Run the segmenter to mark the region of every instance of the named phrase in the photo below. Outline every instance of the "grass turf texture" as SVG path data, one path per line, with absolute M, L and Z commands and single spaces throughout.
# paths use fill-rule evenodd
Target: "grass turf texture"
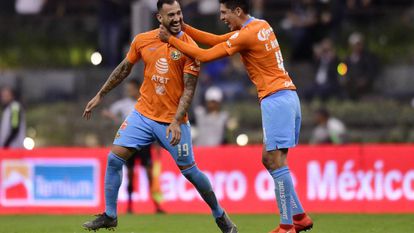
M 385 233 L 414 232 L 414 215 L 385 215 L 341 214 L 312 214 L 315 224 L 314 228 L 310 233 Z M 216 226 L 211 216 L 207 215 L 122 215 L 119 219 L 119 226 L 115 232 L 124 233 L 218 233 L 220 232 Z M 87 220 L 94 218 L 90 216 L 70 216 L 48 215 L 39 215 L 37 216 L 0 216 L 0 232 L 9 233 L 76 233 L 89 232 L 81 229 L 81 224 Z M 266 233 L 275 227 L 278 221 L 278 216 L 270 215 L 230 215 L 237 225 L 241 233 Z M 98 232 L 110 232 L 102 229 Z

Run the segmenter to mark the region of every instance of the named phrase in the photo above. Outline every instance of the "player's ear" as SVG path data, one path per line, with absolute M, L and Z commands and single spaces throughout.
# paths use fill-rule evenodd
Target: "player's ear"
M 157 12 L 156 17 L 160 24 L 161 22 L 162 24 L 162 17 L 160 13 L 158 13 Z
M 242 12 L 243 12 L 241 8 L 239 7 L 238 6 L 235 10 L 235 12 L 237 16 L 241 16 Z

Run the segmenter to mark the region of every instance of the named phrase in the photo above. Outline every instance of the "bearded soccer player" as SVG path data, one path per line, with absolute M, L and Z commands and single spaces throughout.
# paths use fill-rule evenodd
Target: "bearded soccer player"
M 252 81 L 256 85 L 261 108 L 264 139 L 262 162 L 274 180 L 276 198 L 280 214 L 280 225 L 271 232 L 276 233 L 293 233 L 311 229 L 313 225 L 311 218 L 305 213 L 294 189 L 290 172 L 287 165 L 288 150 L 298 143 L 301 120 L 300 102 L 296 92 L 296 88 L 284 67 L 281 51 L 273 29 L 266 21 L 253 18 L 249 14 L 249 0 L 220 0 L 220 17 L 232 32 L 219 36 L 201 31 L 186 25 L 184 31 L 197 41 L 213 47 L 209 49 L 202 49 L 173 37 L 161 24 L 160 29 L 160 39 L 170 44 L 189 56 L 202 62 L 206 62 L 239 53 Z
M 87 105 L 83 115 L 86 119 L 90 119 L 92 111 L 102 100 L 105 95 L 129 75 L 133 66 L 138 60 L 142 59 L 145 65 L 144 80 L 140 90 L 141 95 L 136 104 L 135 109 L 126 119 L 117 132 L 111 151 L 108 156 L 108 161 L 105 178 L 105 212 L 93 220 L 83 224 L 84 229 L 95 230 L 102 228 L 112 229 L 117 226 L 117 197 L 122 178 L 122 167 L 127 159 L 137 150 L 150 144 L 156 140 L 171 154 L 182 173 L 195 187 L 210 208 L 217 224 L 223 233 L 238 233 L 237 229 L 218 203 L 209 180 L 198 168 L 194 160 L 191 140 L 190 127 L 186 113 L 192 100 L 197 82 L 197 78 L 199 71 L 199 63 L 185 56 L 174 48 L 160 41 L 158 36 L 159 29 L 140 34 L 134 38 L 127 56 L 113 72 L 96 96 Z M 194 41 L 187 35 L 181 31 L 182 15 L 179 3 L 175 0 L 159 0 L 157 4 L 158 10 L 157 19 L 169 32 L 180 40 L 195 45 Z

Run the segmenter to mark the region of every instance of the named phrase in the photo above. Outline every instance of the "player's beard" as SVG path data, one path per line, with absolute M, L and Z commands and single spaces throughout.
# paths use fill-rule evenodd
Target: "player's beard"
M 168 25 L 164 25 L 169 31 L 171 34 L 176 35 L 181 32 L 182 28 L 182 25 L 183 21 L 181 18 L 178 22 L 171 21 Z

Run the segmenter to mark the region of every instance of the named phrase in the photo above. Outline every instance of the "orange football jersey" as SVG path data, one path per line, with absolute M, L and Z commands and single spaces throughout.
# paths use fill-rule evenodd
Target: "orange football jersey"
M 242 60 L 250 77 L 250 78 L 257 88 L 259 98 L 261 99 L 276 91 L 285 89 L 296 90 L 296 88 L 284 67 L 282 54 L 279 45 L 272 27 L 265 21 L 251 18 L 243 28 L 233 34 L 226 42 L 222 44 L 229 55 L 232 55 L 238 52 L 241 54 Z
M 184 88 L 184 84 L 183 77 L 184 73 L 198 76 L 200 68 L 199 62 L 186 56 L 170 45 L 161 41 L 158 37 L 159 29 L 139 34 L 134 38 L 127 56 L 128 62 L 135 63 L 141 59 L 144 61 L 144 80 L 139 91 L 141 95 L 135 106 L 136 110 L 146 117 L 153 120 L 166 123 L 172 122 L 176 113 Z M 196 44 L 187 34 L 181 32 L 177 37 L 187 43 Z M 187 114 L 184 119 L 185 123 L 188 119 Z

